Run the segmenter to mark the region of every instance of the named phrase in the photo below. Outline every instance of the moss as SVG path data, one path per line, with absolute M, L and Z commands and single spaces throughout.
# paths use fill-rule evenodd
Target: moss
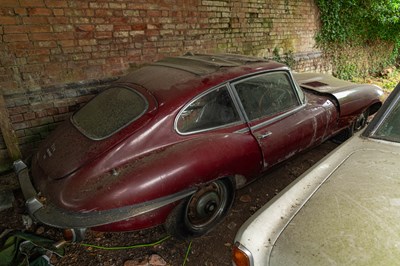
M 271 29 L 273 26 L 273 22 L 272 18 L 264 18 L 262 23 L 262 27 L 264 28 Z

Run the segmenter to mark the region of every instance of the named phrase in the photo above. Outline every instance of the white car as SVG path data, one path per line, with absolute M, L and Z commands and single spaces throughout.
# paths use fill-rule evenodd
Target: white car
M 400 265 L 400 82 L 363 133 L 358 133 L 309 170 L 259 210 L 243 224 L 236 235 L 233 256 L 233 265 L 240 266 L 249 265 Z

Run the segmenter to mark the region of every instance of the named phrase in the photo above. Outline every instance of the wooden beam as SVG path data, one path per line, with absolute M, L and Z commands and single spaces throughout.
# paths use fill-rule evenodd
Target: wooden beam
M 5 102 L 3 95 L 0 95 L 0 126 L 1 132 L 7 148 L 10 158 L 14 161 L 22 158 L 18 143 L 18 139 L 12 125 L 7 108 Z

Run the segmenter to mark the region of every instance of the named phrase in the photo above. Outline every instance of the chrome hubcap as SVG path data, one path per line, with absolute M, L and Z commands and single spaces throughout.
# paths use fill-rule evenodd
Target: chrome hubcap
M 217 181 L 199 189 L 192 197 L 187 207 L 187 219 L 191 226 L 200 228 L 206 226 L 214 221 L 223 211 L 225 207 L 227 201 L 226 196 L 227 194 L 225 186 L 220 185 Z

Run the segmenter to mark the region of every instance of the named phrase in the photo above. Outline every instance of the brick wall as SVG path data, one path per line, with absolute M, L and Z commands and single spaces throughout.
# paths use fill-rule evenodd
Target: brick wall
M 191 51 L 206 53 L 229 52 L 272 58 L 274 49 L 282 54 L 290 51 L 294 54 L 295 64 L 294 68 L 298 70 L 327 70 L 320 53 L 314 49 L 314 37 L 319 25 L 317 8 L 313 0 L 232 0 L 228 1 L 180 0 L 176 1 L 158 0 L 97 0 L 0 0 L 0 93 L 4 95 L 13 126 L 18 136 L 23 154 L 27 156 L 58 122 L 64 119 L 81 104 L 85 102 L 109 81 L 144 63 L 156 60 L 165 56 L 178 55 Z M 4 143 L 0 135 L 0 160 L 7 157 Z

